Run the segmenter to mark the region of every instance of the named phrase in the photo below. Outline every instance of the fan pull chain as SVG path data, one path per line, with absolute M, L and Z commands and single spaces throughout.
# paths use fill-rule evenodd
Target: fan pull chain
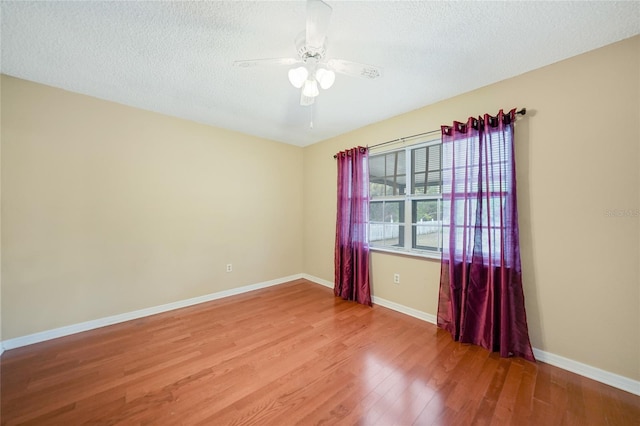
M 314 104 L 311 104 L 310 109 L 310 122 L 309 129 L 312 130 L 313 130 L 313 110 Z

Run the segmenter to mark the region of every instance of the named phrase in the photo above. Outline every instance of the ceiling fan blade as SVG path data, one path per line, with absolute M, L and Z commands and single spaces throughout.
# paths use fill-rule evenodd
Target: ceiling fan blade
M 319 51 L 323 49 L 332 11 L 332 8 L 321 0 L 307 0 L 307 7 L 306 34 L 306 49 L 312 52 Z
M 301 60 L 293 58 L 267 58 L 265 59 L 242 60 L 234 61 L 233 65 L 239 67 L 243 68 L 247 68 L 264 65 L 290 65 L 295 64 L 301 62 Z
M 347 75 L 357 77 L 370 79 L 374 79 L 382 76 L 382 68 L 370 65 L 353 62 L 339 59 L 331 59 L 326 63 L 337 72 Z
M 301 91 L 300 104 L 302 106 L 307 106 L 312 105 L 315 101 L 315 97 L 309 97 L 304 95 L 303 91 Z

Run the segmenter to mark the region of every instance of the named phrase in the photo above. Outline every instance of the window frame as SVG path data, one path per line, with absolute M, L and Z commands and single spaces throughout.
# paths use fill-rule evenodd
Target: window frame
M 442 145 L 441 139 L 432 137 L 404 147 L 385 150 L 370 155 L 370 164 L 373 157 L 388 155 L 395 152 L 404 151 L 405 162 L 404 173 L 406 180 L 404 194 L 392 195 L 370 196 L 370 212 L 372 203 L 404 202 L 404 220 L 397 223 L 403 230 L 403 235 L 399 236 L 399 240 L 403 240 L 403 245 L 377 245 L 369 241 L 369 246 L 372 251 L 384 252 L 436 259 L 441 259 L 443 238 L 442 233 L 442 214 L 443 210 L 442 193 L 442 151 L 440 147 L 440 176 L 439 190 L 437 194 L 413 194 L 416 183 L 416 173 L 413 166 L 413 153 L 419 149 L 436 145 Z M 435 226 L 439 226 L 438 235 L 438 247 L 434 249 L 419 245 L 415 234 L 419 225 L 414 209 L 418 201 L 436 201 L 436 207 L 437 217 Z M 371 212 L 368 223 L 368 235 L 371 236 L 371 224 L 381 225 L 385 224 L 383 216 L 383 222 L 375 221 L 371 222 Z M 427 163 L 427 169 L 424 173 L 426 181 L 429 172 L 428 165 L 428 159 L 424 159 Z M 369 181 L 371 185 L 371 175 Z

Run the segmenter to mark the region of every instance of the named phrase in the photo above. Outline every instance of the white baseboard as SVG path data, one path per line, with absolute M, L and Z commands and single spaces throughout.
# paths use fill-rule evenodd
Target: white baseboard
M 333 289 L 334 287 L 334 283 L 330 281 L 326 280 L 307 274 L 303 273 L 301 277 L 302 278 L 307 280 L 324 286 Z
M 188 299 L 157 306 L 93 320 L 45 331 L 6 340 L 2 342 L 0 350 L 8 350 L 40 342 L 119 323 L 165 312 L 243 293 L 276 285 L 302 278 L 302 274 L 294 275 L 259 283 L 222 291 Z
M 608 385 L 625 391 L 640 396 L 640 382 L 629 378 L 594 367 L 551 353 L 533 347 L 534 355 L 538 361 L 546 363 L 574 373 Z M 425 321 L 433 324 L 437 324 L 437 317 L 433 315 L 381 298 L 372 296 L 373 303 Z M 335 286 L 332 282 L 306 274 L 302 274 L 302 278 L 332 288 Z
M 585 364 L 551 353 L 535 348 L 532 349 L 537 360 L 560 368 L 591 379 L 631 393 L 640 396 L 640 381 L 633 380 L 629 378 L 613 373 Z
M 373 303 L 402 313 L 425 321 L 436 325 L 436 317 L 433 315 L 396 303 L 376 296 L 372 296 L 372 301 Z M 302 274 L 302 278 L 333 289 L 334 287 L 334 283 L 308 274 Z
M 402 313 L 422 320 L 433 324 L 437 324 L 437 317 L 431 314 L 390 301 L 379 297 L 373 296 L 372 299 L 373 303 L 393 310 Z

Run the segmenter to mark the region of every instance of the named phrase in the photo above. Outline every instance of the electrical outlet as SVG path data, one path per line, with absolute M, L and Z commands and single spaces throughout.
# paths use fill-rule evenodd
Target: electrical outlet
M 395 284 L 399 284 L 400 282 L 400 274 L 396 273 L 395 273 L 393 277 L 393 281 Z
M 233 268 L 232 270 L 232 264 L 227 264 L 226 267 L 226 272 L 232 272 Z

